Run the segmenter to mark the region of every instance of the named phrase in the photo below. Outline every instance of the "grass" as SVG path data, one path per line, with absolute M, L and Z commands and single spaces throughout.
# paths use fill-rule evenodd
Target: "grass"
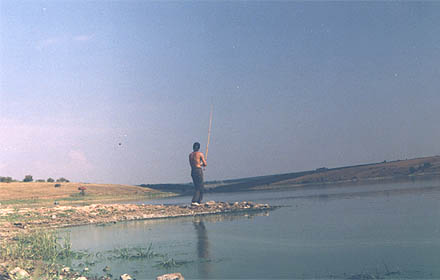
M 20 213 L 18 208 L 14 206 L 14 212 L 6 214 L 7 215 L 0 216 L 0 222 L 5 221 L 11 223 L 20 222 L 24 222 L 24 223 L 29 221 L 41 219 L 43 217 L 38 213 L 28 212 L 24 213 Z
M 0 246 L 0 258 L 3 262 L 7 263 L 9 268 L 20 267 L 32 274 L 37 279 L 55 279 L 63 263 L 69 262 L 70 260 L 82 257 L 82 253 L 73 251 L 71 247 L 70 236 L 68 235 L 62 237 L 54 231 L 38 231 L 28 234 L 23 234 L 16 236 L 11 242 L 3 242 Z
M 109 184 L 93 184 L 71 183 L 63 183 L 61 187 L 55 188 L 53 183 L 21 182 L 14 182 L 12 183 L 0 183 L 0 204 L 7 206 L 11 206 L 32 207 L 53 205 L 55 201 L 63 205 L 76 204 L 86 204 L 108 202 L 112 202 L 159 198 L 160 197 L 169 196 L 170 194 L 144 187 L 127 185 Z M 87 189 L 85 195 L 81 195 L 77 188 L 84 185 Z
M 155 267 L 165 269 L 169 269 L 182 266 L 193 262 L 194 261 L 179 261 L 169 257 L 167 255 L 163 255 L 161 260 L 156 263 Z
M 151 242 L 147 248 L 134 247 L 136 248 L 120 248 L 109 251 L 109 252 L 111 256 L 107 258 L 109 259 L 124 259 L 128 260 L 143 259 L 152 259 L 158 257 L 162 257 L 163 255 L 153 251 L 152 243 Z

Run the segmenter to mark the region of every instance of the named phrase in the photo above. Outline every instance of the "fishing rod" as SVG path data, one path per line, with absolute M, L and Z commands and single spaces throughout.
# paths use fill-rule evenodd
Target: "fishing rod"
M 208 156 L 208 150 L 210 141 L 211 129 L 212 125 L 213 109 L 213 105 L 211 105 L 210 114 L 209 123 L 208 134 L 206 147 L 205 154 L 205 160 L 207 160 Z

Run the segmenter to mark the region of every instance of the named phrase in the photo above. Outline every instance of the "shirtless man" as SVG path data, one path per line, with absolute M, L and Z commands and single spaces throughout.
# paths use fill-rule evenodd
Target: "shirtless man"
M 204 189 L 203 172 L 202 167 L 206 167 L 207 163 L 202 152 L 199 151 L 200 147 L 200 143 L 196 142 L 193 145 L 193 152 L 189 156 L 189 161 L 191 168 L 191 176 L 194 184 L 195 190 L 192 200 L 192 205 L 196 206 L 200 204 L 202 200 L 203 196 Z

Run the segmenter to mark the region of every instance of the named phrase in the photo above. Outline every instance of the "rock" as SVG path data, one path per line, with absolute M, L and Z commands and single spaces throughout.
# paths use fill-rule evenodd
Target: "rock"
M 63 267 L 61 270 L 62 273 L 69 273 L 70 271 L 70 267 Z
M 51 217 L 52 219 L 56 219 L 58 217 L 56 215 L 52 215 Z
M 119 279 L 122 280 L 132 280 L 133 278 L 128 274 L 121 274 Z
M 252 202 L 247 202 L 247 205 L 251 207 L 255 207 L 256 205 L 256 203 Z
M 8 273 L 12 276 L 11 279 L 29 279 L 30 277 L 29 273 L 19 267 L 17 267 Z
M 87 278 L 83 276 L 76 278 L 76 280 L 87 280 Z
M 83 270 L 83 272 L 89 272 L 89 268 L 87 267 L 86 266 Z
M 22 228 L 25 228 L 26 227 L 24 223 L 18 222 L 14 222 L 14 226 Z
M 107 272 L 111 270 L 109 266 L 105 266 L 103 269 L 104 272 Z
M 156 280 L 184 280 L 184 278 L 181 273 L 172 273 L 170 274 L 165 274 L 157 277 Z

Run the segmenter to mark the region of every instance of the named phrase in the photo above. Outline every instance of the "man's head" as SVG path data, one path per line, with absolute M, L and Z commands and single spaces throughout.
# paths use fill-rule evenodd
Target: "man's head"
M 199 151 L 200 147 L 200 143 L 199 142 L 195 142 L 193 145 L 193 151 Z

